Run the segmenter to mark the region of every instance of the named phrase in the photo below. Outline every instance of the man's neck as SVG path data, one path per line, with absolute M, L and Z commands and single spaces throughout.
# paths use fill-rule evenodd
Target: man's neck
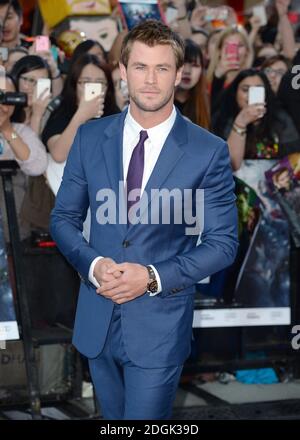
M 148 111 L 144 111 L 138 108 L 135 104 L 131 102 L 130 105 L 130 113 L 134 120 L 145 129 L 148 129 L 156 126 L 160 124 L 169 118 L 172 112 L 173 108 L 173 102 L 172 102 L 163 108 L 158 111 L 154 111 L 152 112 Z

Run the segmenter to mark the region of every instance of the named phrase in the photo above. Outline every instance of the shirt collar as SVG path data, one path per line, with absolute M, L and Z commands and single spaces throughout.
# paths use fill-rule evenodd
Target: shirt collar
M 159 124 L 151 128 L 147 129 L 148 136 L 151 142 L 155 144 L 162 135 L 165 139 L 167 135 L 168 135 L 172 128 L 176 118 L 176 110 L 174 104 L 172 111 L 170 115 L 166 120 Z M 125 124 L 130 131 L 133 137 L 137 137 L 141 130 L 146 130 L 132 117 L 130 110 L 130 106 L 129 106 L 125 121 Z

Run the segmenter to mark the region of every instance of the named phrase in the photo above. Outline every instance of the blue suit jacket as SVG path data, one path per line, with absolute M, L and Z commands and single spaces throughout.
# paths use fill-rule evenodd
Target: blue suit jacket
M 227 145 L 224 141 L 188 121 L 178 111 L 174 125 L 167 138 L 145 190 L 148 195 L 151 188 L 204 189 L 204 226 L 200 245 L 196 246 L 198 236 L 185 234 L 185 228 L 190 225 L 173 222 L 169 224 L 138 224 L 129 226 L 122 224 L 100 224 L 97 220 L 97 210 L 101 204 L 98 191 L 103 188 L 111 188 L 119 198 L 119 181 L 123 181 L 122 147 L 123 129 L 126 112 L 87 123 L 79 128 L 68 158 L 62 182 L 51 217 L 51 233 L 61 251 L 82 277 L 76 316 L 73 341 L 78 350 L 92 359 L 102 351 L 113 310 L 113 302 L 97 294 L 94 287 L 88 280 L 88 274 L 91 263 L 99 255 L 113 258 L 117 262 L 134 262 L 144 265 L 153 264 L 160 275 L 163 292 L 151 298 L 147 293 L 122 305 L 122 328 L 127 355 L 136 365 L 147 368 L 163 367 L 182 364 L 189 355 L 192 334 L 193 300 L 195 285 L 198 281 L 231 264 L 235 257 L 237 246 L 237 221 L 233 181 Z M 91 209 L 91 233 L 89 244 L 84 239 L 81 232 L 89 205 Z M 149 208 L 155 202 L 149 197 Z

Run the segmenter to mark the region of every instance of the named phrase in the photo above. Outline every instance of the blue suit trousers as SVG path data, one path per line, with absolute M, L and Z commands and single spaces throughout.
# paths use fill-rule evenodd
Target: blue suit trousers
M 103 350 L 97 358 L 89 359 L 90 370 L 97 397 L 100 404 L 102 413 L 105 419 L 116 420 L 132 420 L 136 419 L 151 420 L 170 419 L 178 385 L 183 365 L 161 368 L 142 368 L 134 364 L 128 357 L 125 350 L 122 332 L 121 317 L 121 305 L 114 305 L 113 313 L 106 341 Z

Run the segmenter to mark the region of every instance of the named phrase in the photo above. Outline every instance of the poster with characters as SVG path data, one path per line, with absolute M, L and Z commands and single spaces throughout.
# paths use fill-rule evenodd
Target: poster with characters
M 109 17 L 87 17 L 83 16 L 81 17 L 72 17 L 68 20 L 69 24 L 69 29 L 83 33 L 84 33 L 86 39 L 91 39 L 99 42 L 102 46 L 106 52 L 109 52 L 114 41 L 118 34 L 117 23 L 113 18 Z
M 119 9 L 125 25 L 128 30 L 130 30 L 135 26 L 140 23 L 148 19 L 153 19 L 160 20 L 165 22 L 165 18 L 159 0 L 119 0 Z
M 111 15 L 111 8 L 109 0 L 49 0 L 39 0 L 39 4 L 40 10 L 44 20 L 50 28 L 52 28 L 69 16 L 78 15 L 82 16 L 86 15 L 90 16 L 97 15 Z
M 296 247 L 300 248 L 300 153 L 294 153 L 282 159 L 269 170 L 265 173 L 269 188 L 275 199 L 280 206 L 289 224 L 292 238 Z
M 281 208 L 269 187 L 264 174 L 275 162 L 264 161 L 260 164 L 260 174 L 258 179 L 257 169 L 259 168 L 257 164 L 244 164 L 246 169 L 243 175 L 247 175 L 247 181 L 256 181 L 255 188 L 239 178 L 235 177 L 238 218 L 238 225 L 239 249 L 233 265 L 211 276 L 208 284 L 199 283 L 196 295 L 196 308 L 194 314 L 194 327 L 225 327 L 289 325 L 291 321 L 289 260 L 290 256 L 290 230 L 288 222 Z

